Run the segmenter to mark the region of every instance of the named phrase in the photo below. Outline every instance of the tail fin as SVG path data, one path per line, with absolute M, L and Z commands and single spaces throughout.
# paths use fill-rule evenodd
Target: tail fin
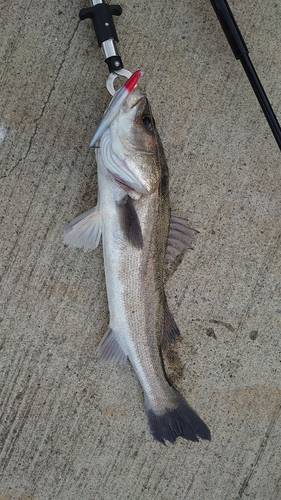
M 202 439 L 211 440 L 210 432 L 207 426 L 196 413 L 187 403 L 183 397 L 171 386 L 178 405 L 171 409 L 167 408 L 165 413 L 158 414 L 146 405 L 146 409 L 151 433 L 155 439 L 164 444 L 166 440 L 174 443 L 178 436 L 198 443 L 198 436 Z

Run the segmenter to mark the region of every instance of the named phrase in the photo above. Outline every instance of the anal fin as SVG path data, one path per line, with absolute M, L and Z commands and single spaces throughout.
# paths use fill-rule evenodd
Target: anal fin
M 127 354 L 123 350 L 120 345 L 118 341 L 116 333 L 109 326 L 99 345 L 97 350 L 98 356 L 98 364 L 104 365 L 113 363 L 126 364 L 127 360 Z
M 86 252 L 94 249 L 98 246 L 100 239 L 102 231 L 102 218 L 101 213 L 98 206 L 93 208 L 77 217 L 67 225 L 63 229 L 63 242 L 67 245 L 80 248 L 84 247 L 84 252 Z

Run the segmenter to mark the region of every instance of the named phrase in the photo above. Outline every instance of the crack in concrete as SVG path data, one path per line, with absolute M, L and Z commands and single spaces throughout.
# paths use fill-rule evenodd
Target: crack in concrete
M 35 118 L 34 123 L 35 123 L 34 130 L 30 138 L 26 152 L 23 157 L 21 157 L 8 173 L 1 177 L 0 180 L 9 177 L 13 171 L 17 169 L 21 162 L 25 160 L 29 154 L 32 146 L 33 141 L 37 133 L 38 125 L 44 114 L 47 106 L 50 101 L 51 97 L 53 93 L 61 71 L 65 62 L 67 55 L 78 29 L 80 21 L 78 21 L 77 24 L 69 41 L 67 47 L 63 53 L 63 57 L 56 74 L 51 88 L 47 96 L 47 98 L 43 105 L 40 113 L 38 117 L 39 118 Z
M 239 323 L 237 329 L 238 333 L 247 319 L 250 310 L 253 305 L 255 297 L 262 285 L 264 278 L 270 267 L 277 251 L 280 246 L 281 238 L 281 234 L 277 235 L 276 243 L 269 250 L 264 257 L 263 262 L 260 268 L 260 272 L 258 274 L 257 279 L 252 289 L 252 292 L 247 305 L 244 313 Z
M 255 471 L 257 465 L 261 459 L 264 453 L 268 443 L 269 438 L 278 418 L 279 418 L 281 411 L 281 405 L 280 405 L 274 414 L 271 420 L 265 435 L 263 439 L 262 440 L 255 459 L 253 463 L 250 471 L 247 475 L 242 484 L 238 492 L 238 494 L 235 500 L 239 500 L 242 498 L 243 494 L 247 488 L 252 477 Z

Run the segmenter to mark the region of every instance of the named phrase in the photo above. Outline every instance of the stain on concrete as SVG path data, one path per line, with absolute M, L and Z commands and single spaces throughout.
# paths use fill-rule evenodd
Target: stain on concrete
M 181 360 L 179 353 L 181 346 L 181 342 L 182 338 L 180 336 L 176 341 L 176 342 L 168 346 L 167 350 L 163 353 L 164 362 L 169 381 L 173 384 L 177 382 L 183 378 L 184 374 L 184 366 Z
M 258 331 L 256 330 L 252 330 L 249 334 L 250 339 L 252 340 L 256 340 L 258 336 Z
M 229 323 L 223 321 L 212 319 L 208 321 L 211 323 L 212 323 L 223 326 L 228 330 L 233 333 L 235 330 L 235 328 Z
M 38 497 L 30 496 L 26 496 L 25 494 L 17 492 L 11 492 L 7 493 L 4 493 L 0 494 L 0 500 L 38 500 Z
M 217 340 L 217 337 L 216 336 L 213 328 L 210 328 L 206 329 L 206 332 L 207 336 L 211 337 L 216 340 Z

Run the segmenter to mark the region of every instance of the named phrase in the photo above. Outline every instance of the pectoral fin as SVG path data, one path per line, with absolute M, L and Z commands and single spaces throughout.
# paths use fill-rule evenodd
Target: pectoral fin
M 120 224 L 123 233 L 125 237 L 131 245 L 137 248 L 142 248 L 143 244 L 143 240 L 141 228 L 138 215 L 136 211 L 132 200 L 128 194 L 122 200 L 116 203 Z
M 191 228 L 186 225 L 186 220 L 178 217 L 171 216 L 170 222 L 170 226 L 165 257 L 165 261 L 171 261 L 176 259 L 176 257 L 187 249 L 192 249 L 192 243 L 194 236 L 199 232 Z
M 63 242 L 67 245 L 80 248 L 84 247 L 84 252 L 86 252 L 95 249 L 98 245 L 100 240 L 102 229 L 102 217 L 98 206 L 97 206 L 75 218 L 75 219 L 63 228 L 64 235 L 63 236 Z
M 98 363 L 104 365 L 113 363 L 126 364 L 127 360 L 127 355 L 120 346 L 117 337 L 116 333 L 109 327 L 106 332 L 101 341 L 98 347 Z

